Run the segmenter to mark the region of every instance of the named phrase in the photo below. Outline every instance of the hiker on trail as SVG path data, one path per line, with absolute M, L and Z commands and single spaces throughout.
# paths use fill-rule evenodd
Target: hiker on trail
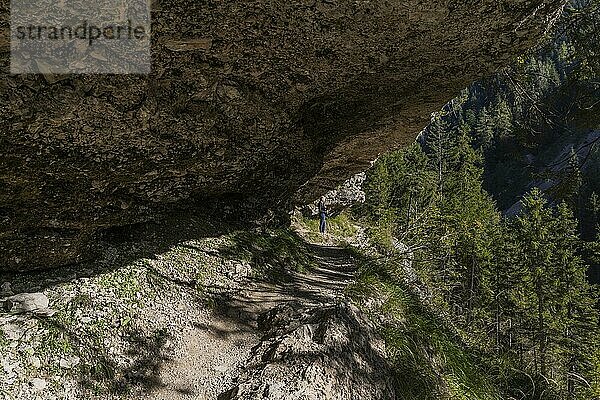
M 320 223 L 319 230 L 321 234 L 325 234 L 326 229 L 326 225 L 327 209 L 325 203 L 325 198 L 321 196 L 318 206 L 319 215 L 320 219 Z

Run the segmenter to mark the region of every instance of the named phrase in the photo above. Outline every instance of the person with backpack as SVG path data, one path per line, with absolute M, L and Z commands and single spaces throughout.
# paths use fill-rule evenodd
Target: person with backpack
M 323 236 L 326 232 L 326 225 L 327 209 L 325 203 L 325 198 L 321 197 L 319 202 L 318 205 L 318 209 L 320 220 L 319 231 Z

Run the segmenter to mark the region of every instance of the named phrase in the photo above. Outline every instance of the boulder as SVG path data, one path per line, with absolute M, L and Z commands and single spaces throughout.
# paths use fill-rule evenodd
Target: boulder
M 46 295 L 42 293 L 22 293 L 11 296 L 4 299 L 4 309 L 9 312 L 15 314 L 25 313 L 29 312 L 41 315 L 49 315 L 53 314 L 53 311 L 49 309 L 49 301 Z

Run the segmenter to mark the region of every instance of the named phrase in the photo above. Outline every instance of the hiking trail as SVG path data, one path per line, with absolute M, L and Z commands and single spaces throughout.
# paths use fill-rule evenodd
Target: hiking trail
M 247 287 L 232 295 L 229 299 L 219 300 L 219 309 L 212 313 L 207 321 L 197 321 L 183 342 L 185 346 L 176 352 L 177 356 L 162 365 L 159 374 L 160 386 L 148 394 L 146 398 L 156 400 L 179 399 L 218 399 L 238 398 L 240 376 L 249 371 L 253 356 L 265 341 L 288 334 L 311 318 L 314 326 L 314 314 L 326 310 L 331 310 L 344 301 L 344 289 L 352 282 L 357 266 L 351 252 L 343 247 L 307 244 L 315 265 L 305 272 L 290 272 L 288 279 L 275 283 L 252 277 Z M 284 323 L 265 323 L 265 314 L 276 320 L 282 316 L 274 317 L 285 309 L 283 315 Z M 278 335 L 269 333 L 269 329 L 279 329 Z M 265 364 L 264 354 L 258 364 Z M 268 398 L 279 398 L 275 393 Z

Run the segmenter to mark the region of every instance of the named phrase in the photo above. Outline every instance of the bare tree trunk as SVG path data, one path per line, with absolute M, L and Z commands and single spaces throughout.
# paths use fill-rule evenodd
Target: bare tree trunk
M 469 299 L 468 300 L 468 323 L 472 322 L 473 319 L 472 314 L 474 293 L 475 279 L 475 268 L 476 266 L 475 257 L 472 257 L 472 263 L 470 277 Z

